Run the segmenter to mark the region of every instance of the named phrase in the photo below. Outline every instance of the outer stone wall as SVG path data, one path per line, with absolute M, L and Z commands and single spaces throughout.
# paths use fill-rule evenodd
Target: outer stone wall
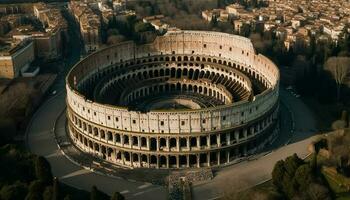
M 78 147 L 85 151 L 114 163 L 125 166 L 136 167 L 176 168 L 187 167 L 214 166 L 230 162 L 240 157 L 256 152 L 270 142 L 278 133 L 278 102 L 279 72 L 276 66 L 267 58 L 261 55 L 256 55 L 251 42 L 247 39 L 242 37 L 223 33 L 192 31 L 176 31 L 157 38 L 153 43 L 139 46 L 131 42 L 127 42 L 112 46 L 92 54 L 77 64 L 71 71 L 67 77 L 67 113 L 71 138 Z M 180 59 L 195 63 L 201 61 L 226 66 L 236 70 L 262 83 L 267 89 L 250 99 L 210 108 L 189 110 L 152 111 L 144 113 L 130 110 L 126 107 L 121 107 L 98 103 L 88 99 L 79 92 L 79 88 L 83 88 L 113 71 L 117 65 L 120 69 L 128 69 L 130 66 L 156 62 L 154 58 L 166 60 L 170 63 L 176 63 Z M 250 83 L 240 79 L 242 86 Z M 223 95 L 228 99 L 231 97 Z

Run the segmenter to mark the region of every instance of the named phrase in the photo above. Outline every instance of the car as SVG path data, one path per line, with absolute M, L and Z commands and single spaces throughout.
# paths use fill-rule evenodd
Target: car
M 52 95 L 55 95 L 57 92 L 55 89 L 52 93 Z

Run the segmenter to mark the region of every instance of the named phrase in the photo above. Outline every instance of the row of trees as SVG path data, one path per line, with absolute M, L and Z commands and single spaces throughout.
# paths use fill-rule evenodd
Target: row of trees
M 332 194 L 327 183 L 323 177 L 317 166 L 317 156 L 315 153 L 310 162 L 306 162 L 301 159 L 295 154 L 283 160 L 279 160 L 275 165 L 272 174 L 272 181 L 278 192 L 280 192 L 285 198 L 290 199 L 299 199 L 322 200 L 328 200 L 332 199 Z
M 33 200 L 78 200 L 82 199 L 101 200 L 123 200 L 124 198 L 119 192 L 115 192 L 112 197 L 110 197 L 93 186 L 90 193 L 73 188 L 59 182 L 58 178 L 53 177 L 50 164 L 44 157 L 31 154 L 16 145 L 8 144 L 0 147 L 0 200 L 16 200 L 20 199 Z

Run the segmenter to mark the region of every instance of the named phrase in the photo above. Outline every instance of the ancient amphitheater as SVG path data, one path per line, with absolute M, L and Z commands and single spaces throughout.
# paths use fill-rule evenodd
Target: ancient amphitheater
M 136 168 L 194 168 L 225 165 L 242 157 L 256 153 L 275 139 L 278 134 L 279 86 L 279 72 L 275 64 L 262 55 L 256 54 L 250 40 L 239 36 L 214 32 L 188 31 L 173 31 L 156 38 L 153 43 L 138 45 L 133 42 L 127 42 L 109 47 L 90 55 L 78 63 L 67 76 L 67 111 L 69 135 L 76 146 L 84 152 L 103 159 L 120 166 Z

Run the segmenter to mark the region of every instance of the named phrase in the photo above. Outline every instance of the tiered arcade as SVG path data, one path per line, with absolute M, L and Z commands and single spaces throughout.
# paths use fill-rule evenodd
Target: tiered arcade
M 182 168 L 212 166 L 218 166 L 257 152 L 270 143 L 278 134 L 278 104 L 279 72 L 275 64 L 262 55 L 256 54 L 250 40 L 242 37 L 223 33 L 195 31 L 174 31 L 158 37 L 153 43 L 140 45 L 130 42 L 121 43 L 104 49 L 90 55 L 78 63 L 67 76 L 67 112 L 69 133 L 74 144 L 83 151 L 121 166 L 152 168 Z

